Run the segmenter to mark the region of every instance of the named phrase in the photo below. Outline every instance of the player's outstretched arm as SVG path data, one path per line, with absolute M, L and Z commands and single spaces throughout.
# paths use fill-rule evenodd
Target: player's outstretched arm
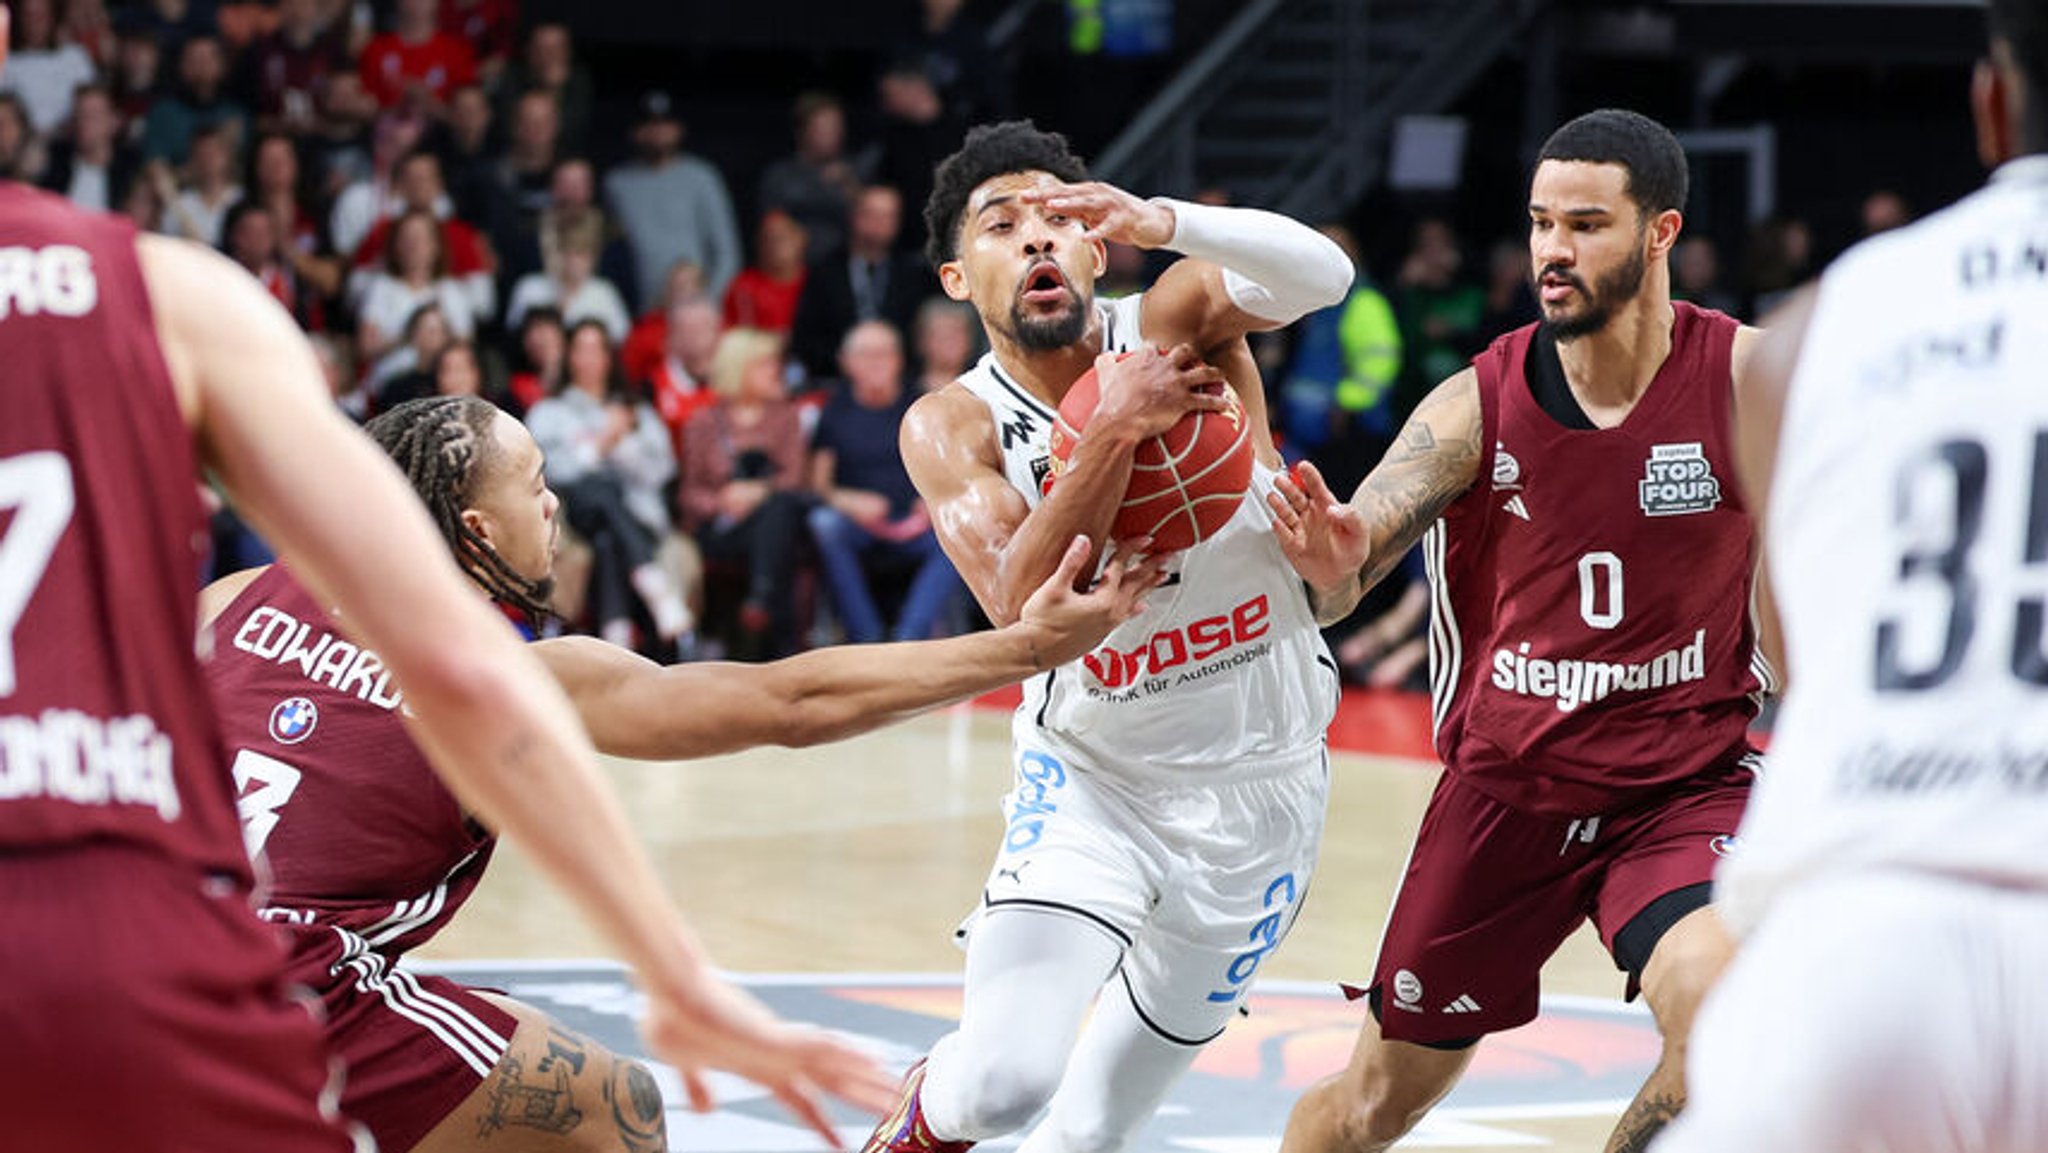
M 663 667 L 603 641 L 579 637 L 543 642 L 533 647 L 568 692 L 600 751 L 645 760 L 689 759 L 766 745 L 802 747 L 843 739 L 997 688 L 1078 658 L 1095 647 L 1116 625 L 1143 610 L 1143 597 L 1163 579 L 1161 560 L 1130 554 L 1113 558 L 1095 587 L 1085 593 L 1074 590 L 1091 550 L 1087 539 L 1075 538 L 1055 572 L 1025 604 L 1018 622 L 1000 629 L 941 640 L 823 648 L 767 664 L 700 663 Z
M 1817 288 L 1808 285 L 1764 320 L 1764 330 L 1753 339 L 1739 342 L 1734 378 L 1737 474 L 1756 528 L 1759 563 L 1755 594 L 1760 648 L 1776 675 L 1776 691 L 1783 692 L 1791 679 L 1769 575 L 1769 554 L 1764 546 L 1768 511 L 1786 400 L 1817 298 Z M 1742 356 L 1742 343 L 1754 349 Z
M 1440 384 L 1423 400 L 1379 465 L 1367 476 L 1349 502 L 1337 502 L 1311 465 L 1302 467 L 1299 480 L 1283 476 L 1267 500 L 1275 515 L 1274 531 L 1285 554 L 1309 586 L 1319 622 L 1332 623 L 1348 615 L 1364 593 L 1391 572 L 1449 504 L 1476 482 L 1484 451 L 1476 372 L 1468 368 Z
M 807 1118 L 815 1116 L 820 1089 L 880 1111 L 891 1100 L 889 1081 L 869 1059 L 820 1035 L 732 1009 L 733 993 L 712 973 L 703 950 L 676 913 L 596 771 L 594 753 L 560 689 L 462 574 L 394 465 L 334 411 L 311 348 L 273 298 L 222 255 L 181 242 L 145 237 L 137 246 L 169 366 L 199 450 L 266 538 L 279 545 L 311 589 L 339 609 L 348 629 L 379 653 L 406 694 L 414 735 L 465 807 L 517 838 L 631 963 L 652 1004 L 650 1039 L 700 1096 L 705 1067 L 729 1068 L 764 1083 Z M 698 1028 L 726 1043 L 718 1051 L 677 1043 L 676 1035 Z
M 986 405 L 957 384 L 919 399 L 906 414 L 899 438 L 906 469 L 924 502 L 942 547 L 993 623 L 1003 626 L 1018 620 L 1024 604 L 1054 571 L 1075 536 L 1105 541 L 1127 485 L 1137 444 L 1167 429 L 1189 411 L 1221 411 L 1228 405 L 1220 394 L 1208 391 L 1224 377 L 1188 346 L 1160 352 L 1146 347 L 1120 359 L 1104 355 L 1096 360 L 1101 399 L 1053 491 L 1034 510 L 1005 478 L 996 429 Z
M 1188 341 L 1204 351 L 1249 331 L 1281 327 L 1306 314 L 1341 302 L 1352 287 L 1355 271 L 1348 256 L 1334 241 L 1293 219 L 1260 209 L 1212 206 L 1165 198 L 1142 199 L 1102 181 L 1076 184 L 1048 184 L 1021 193 L 1020 200 L 1075 217 L 1086 226 L 1085 239 L 1114 241 L 1144 248 L 1168 248 L 1194 259 L 1174 264 L 1145 295 L 1142 326 L 1149 339 L 1167 342 Z

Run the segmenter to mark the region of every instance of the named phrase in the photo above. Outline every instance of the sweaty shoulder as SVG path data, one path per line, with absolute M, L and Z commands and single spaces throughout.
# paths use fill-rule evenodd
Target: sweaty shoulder
M 916 476 L 919 460 L 931 467 L 944 468 L 972 462 L 991 468 L 1001 468 L 993 418 L 987 404 L 957 381 L 919 398 L 909 407 L 901 427 L 900 442 L 904 459 Z

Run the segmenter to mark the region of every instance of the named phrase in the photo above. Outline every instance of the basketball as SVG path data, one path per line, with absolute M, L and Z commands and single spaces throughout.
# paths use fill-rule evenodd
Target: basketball
M 1177 551 L 1211 538 L 1234 515 L 1250 484 L 1253 455 L 1251 431 L 1237 394 L 1227 384 L 1220 386 L 1229 406 L 1222 412 L 1190 412 L 1166 432 L 1138 444 L 1126 493 L 1110 532 L 1114 541 L 1151 535 L 1154 551 Z M 1050 465 L 1045 491 L 1055 485 L 1099 400 L 1099 380 L 1092 367 L 1073 383 L 1061 404 L 1050 438 Z

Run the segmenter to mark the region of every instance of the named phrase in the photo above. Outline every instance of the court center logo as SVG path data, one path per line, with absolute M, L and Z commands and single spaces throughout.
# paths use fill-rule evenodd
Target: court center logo
M 1654 517 L 1680 515 L 1710 511 L 1722 500 L 1720 481 L 1715 477 L 1701 442 L 1654 445 L 1645 466 L 1645 476 L 1639 483 L 1639 503 L 1645 515 Z
M 1470 1071 L 1409 1139 L 1416 1147 L 1505 1148 L 1546 1143 L 1516 1126 L 1517 1122 L 1581 1116 L 1604 1120 L 1619 1115 L 1662 1052 L 1653 1021 L 1646 1010 L 1614 1000 L 1580 997 L 1546 997 L 1536 1023 L 1493 1036 L 1477 1050 Z M 1206 1048 L 1129 1148 L 1164 1153 L 1248 1153 L 1276 1148 L 1290 1110 L 1303 1091 L 1345 1065 L 1367 1009 L 1323 983 L 1262 981 L 1251 991 L 1246 1015 Z M 785 1018 L 822 1024 L 854 1038 L 894 1071 L 901 1071 L 957 1026 L 961 1004 L 958 976 L 801 974 L 741 976 L 735 979 Z M 620 1053 L 644 1057 L 635 1028 L 645 1003 L 619 967 L 597 961 L 419 965 L 466 983 L 501 989 Z M 819 1139 L 756 1085 L 720 1074 L 712 1080 L 720 1107 L 709 1115 L 692 1114 L 674 1071 L 653 1063 L 666 1107 L 670 1150 L 680 1153 L 816 1153 Z M 858 1149 L 874 1122 L 834 1103 L 830 1118 L 846 1146 Z M 986 1150 L 1015 1149 L 1028 1133 L 1027 1129 L 977 1146 Z
M 318 720 L 318 708 L 312 701 L 303 697 L 292 697 L 281 701 L 275 706 L 270 715 L 268 728 L 271 736 L 281 744 L 292 745 L 303 741 L 313 732 Z

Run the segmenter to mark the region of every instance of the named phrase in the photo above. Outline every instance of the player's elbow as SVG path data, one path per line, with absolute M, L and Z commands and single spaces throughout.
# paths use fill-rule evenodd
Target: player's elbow
M 1317 233 L 1315 246 L 1316 256 L 1303 270 L 1305 294 L 1315 302 L 1309 311 L 1316 311 L 1342 303 L 1350 293 L 1356 274 L 1352 261 L 1340 246 L 1328 237 Z

